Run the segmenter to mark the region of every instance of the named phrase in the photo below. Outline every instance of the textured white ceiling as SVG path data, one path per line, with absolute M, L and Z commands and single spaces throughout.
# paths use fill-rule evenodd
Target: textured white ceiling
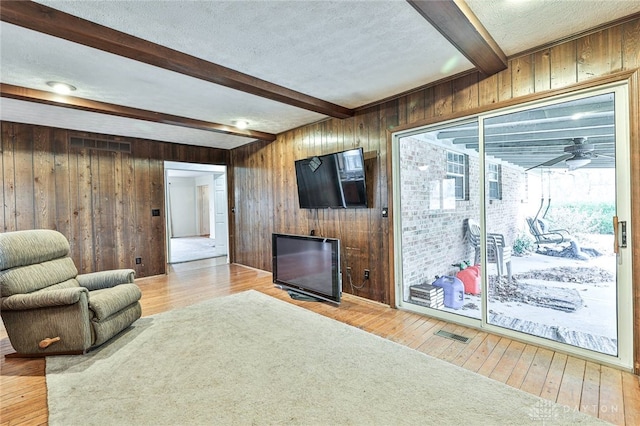
M 404 0 L 330 1 L 63 1 L 40 0 L 48 6 L 147 40 L 348 108 L 355 108 L 473 68 L 471 64 Z M 271 133 L 278 133 L 323 119 L 323 115 L 237 91 L 2 22 L 0 26 L 0 79 L 3 83 L 49 91 L 48 80 L 64 81 L 78 87 L 73 96 L 228 125 L 238 119 L 249 120 L 251 129 Z M 606 1 L 488 0 L 467 0 L 470 6 L 502 49 L 509 55 L 576 33 L 640 10 L 640 1 L 610 0 Z M 0 98 L 0 116 L 2 120 L 26 122 L 95 132 L 230 149 L 252 141 L 248 138 L 103 115 Z
M 464 0 L 508 57 L 509 56 L 567 37 L 632 14 L 640 12 L 640 0 Z
M 106 1 L 100 2 L 38 1 L 60 10 L 141 38 L 343 106 L 353 108 L 408 90 L 451 74 L 474 67 L 404 0 L 370 1 L 323 1 Z M 440 71 L 447 64 L 447 72 Z
M 83 98 L 231 125 L 233 120 L 243 118 L 251 121 L 253 128 L 270 133 L 278 133 L 296 126 L 300 123 L 316 121 L 324 117 L 320 114 L 285 105 L 146 64 L 2 22 L 0 26 L 2 33 L 2 56 L 12 60 L 3 61 L 0 73 L 3 83 L 43 90 L 51 90 L 46 81 L 63 81 L 73 85 L 78 89 L 71 95 Z

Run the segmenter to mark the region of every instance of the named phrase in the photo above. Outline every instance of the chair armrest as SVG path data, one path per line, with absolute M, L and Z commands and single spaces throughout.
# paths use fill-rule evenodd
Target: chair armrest
M 551 231 L 539 235 L 540 238 L 544 240 L 548 240 L 550 239 L 557 242 L 558 243 L 562 243 L 566 241 L 568 242 L 571 241 L 570 235 L 567 232 L 567 234 L 559 232 Z M 560 241 L 557 241 L 559 237 Z
M 74 287 L 64 289 L 39 291 L 32 293 L 22 294 L 18 294 L 3 298 L 0 305 L 2 310 L 12 311 L 19 310 L 25 310 L 43 308 L 58 306 L 72 305 L 78 302 L 83 294 L 88 294 L 88 289 L 80 287 Z
M 113 287 L 120 284 L 127 283 L 134 283 L 135 271 L 132 269 L 119 269 L 117 270 L 112 270 L 83 274 L 78 275 L 76 278 L 80 285 L 81 286 L 86 288 L 90 291 Z

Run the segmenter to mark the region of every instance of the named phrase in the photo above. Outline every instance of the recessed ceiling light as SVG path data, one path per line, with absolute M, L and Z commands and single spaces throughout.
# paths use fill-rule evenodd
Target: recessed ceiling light
M 232 122 L 234 126 L 238 128 L 239 129 L 244 129 L 248 128 L 249 123 L 247 121 L 243 120 L 236 120 Z
M 56 93 L 63 94 L 68 94 L 71 92 L 76 90 L 76 87 L 73 86 L 69 84 L 60 82 L 52 81 L 47 82 L 48 87 L 49 85 Z

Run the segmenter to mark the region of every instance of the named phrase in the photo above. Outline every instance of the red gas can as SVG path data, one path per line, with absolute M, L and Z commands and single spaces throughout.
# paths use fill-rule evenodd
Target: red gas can
M 464 286 L 464 292 L 468 294 L 476 295 L 480 294 L 480 282 L 481 282 L 479 265 L 474 265 L 460 271 L 456 274 L 457 278 L 461 280 Z

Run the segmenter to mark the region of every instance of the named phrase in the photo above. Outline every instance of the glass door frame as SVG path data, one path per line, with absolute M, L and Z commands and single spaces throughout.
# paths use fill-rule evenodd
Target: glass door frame
M 393 215 L 393 241 L 394 281 L 395 301 L 398 308 L 421 313 L 451 322 L 482 329 L 488 332 L 541 346 L 632 371 L 633 367 L 633 324 L 632 251 L 631 206 L 630 107 L 629 80 L 623 80 L 554 95 L 518 104 L 512 104 L 483 112 L 451 119 L 405 130 L 400 130 L 391 134 L 392 171 L 393 187 L 393 212 L 399 212 Z M 418 307 L 403 301 L 402 234 L 400 167 L 399 160 L 400 138 L 478 120 L 480 171 L 480 223 L 482 235 L 481 244 L 482 264 L 486 266 L 486 166 L 485 161 L 483 125 L 485 119 L 519 111 L 556 104 L 599 94 L 615 92 L 616 176 L 616 211 L 621 220 L 626 221 L 628 240 L 626 249 L 622 249 L 618 255 L 617 288 L 617 330 L 618 356 L 613 356 L 508 329 L 488 323 L 487 298 L 488 268 L 482 268 L 482 287 L 481 320 L 435 309 Z
M 394 251 L 393 255 L 394 269 L 394 285 L 396 307 L 439 318 L 450 322 L 477 328 L 483 327 L 481 319 L 416 305 L 405 302 L 403 296 L 403 267 L 401 254 L 403 249 L 402 236 L 402 215 L 398 213 L 393 215 L 394 239 Z M 401 212 L 401 180 L 399 162 L 400 155 L 399 148 L 399 139 L 408 137 L 429 131 L 445 129 L 457 125 L 469 124 L 475 122 L 479 125 L 478 114 L 444 121 L 392 134 L 392 154 L 393 200 L 393 212 Z

